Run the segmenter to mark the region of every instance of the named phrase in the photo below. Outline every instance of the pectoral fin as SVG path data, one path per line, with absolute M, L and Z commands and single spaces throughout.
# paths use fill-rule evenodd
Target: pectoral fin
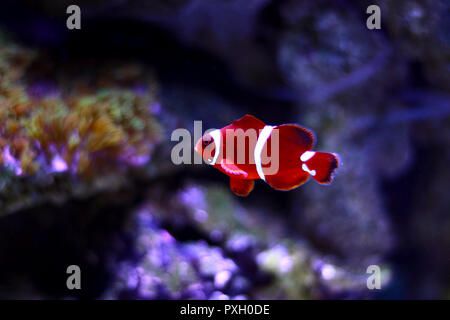
M 248 175 L 247 173 L 235 165 L 235 164 L 228 160 L 227 159 L 223 159 L 220 164 L 222 169 L 224 170 L 224 172 L 231 176 L 240 178 L 242 179 L 247 177 Z
M 234 177 L 230 177 L 230 187 L 231 189 L 236 195 L 244 197 L 246 196 L 253 190 L 254 186 L 254 180 L 246 180 Z

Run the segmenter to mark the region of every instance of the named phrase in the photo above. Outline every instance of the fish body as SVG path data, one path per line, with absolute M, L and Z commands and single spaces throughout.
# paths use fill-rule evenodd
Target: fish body
M 274 189 L 286 191 L 296 188 L 307 182 L 311 175 L 319 184 L 328 184 L 332 182 L 334 171 L 339 167 L 339 157 L 334 153 L 312 151 L 314 144 L 314 135 L 311 131 L 296 124 L 285 124 L 277 126 L 270 126 L 253 116 L 246 115 L 221 129 L 217 129 L 206 133 L 195 145 L 195 151 L 202 156 L 205 161 L 230 177 L 230 186 L 232 191 L 239 196 L 246 196 L 253 190 L 255 178 L 263 180 Z

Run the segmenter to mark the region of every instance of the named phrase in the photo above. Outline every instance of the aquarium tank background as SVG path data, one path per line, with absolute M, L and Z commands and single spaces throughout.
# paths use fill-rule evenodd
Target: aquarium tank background
M 450 2 L 442 0 L 417 1 L 195 0 L 53 1 L 6 0 L 0 1 L 0 299 L 450 299 Z M 194 135 L 194 121 L 201 121 L 202 129 L 221 128 L 250 113 L 269 124 L 297 123 L 314 131 L 318 142 L 315 149 L 337 152 L 342 162 L 331 185 L 324 186 L 311 182 L 289 192 L 276 191 L 260 180 L 249 197 L 241 198 L 230 192 L 228 176 L 204 164 L 174 164 L 170 157 L 176 143 L 171 135 L 176 128 L 185 128 Z M 368 6 L 377 5 L 380 10 L 381 28 L 368 28 Z M 70 28 L 68 7 L 75 3 L 80 10 L 81 28 Z M 70 275 L 81 270 L 81 288 L 74 287 Z

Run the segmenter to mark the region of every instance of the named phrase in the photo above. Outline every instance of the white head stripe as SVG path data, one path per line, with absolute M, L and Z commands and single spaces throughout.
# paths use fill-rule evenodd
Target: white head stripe
M 257 171 L 258 174 L 261 179 L 265 181 L 265 176 L 262 169 L 261 156 L 262 151 L 264 146 L 266 142 L 270 136 L 274 127 L 275 126 L 270 126 L 266 125 L 260 133 L 260 134 L 257 141 L 254 152 L 254 158 Z
M 214 141 L 215 147 L 215 153 L 212 162 L 210 162 L 211 165 L 215 165 L 220 153 L 221 141 L 221 133 L 219 129 L 217 129 L 209 133 L 212 137 Z
M 307 172 L 313 176 L 317 175 L 316 174 L 316 171 L 314 170 L 309 170 L 308 166 L 306 164 L 302 164 L 302 167 L 303 171 Z
M 315 152 L 313 151 L 306 151 L 300 156 L 300 160 L 303 162 L 305 162 L 311 159 L 315 154 Z

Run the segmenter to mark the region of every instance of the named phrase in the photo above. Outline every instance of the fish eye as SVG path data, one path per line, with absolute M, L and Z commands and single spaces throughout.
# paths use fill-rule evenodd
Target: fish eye
M 204 138 L 202 144 L 203 142 L 203 146 L 205 147 L 211 144 L 212 140 L 210 137 L 206 137 L 208 138 Z

